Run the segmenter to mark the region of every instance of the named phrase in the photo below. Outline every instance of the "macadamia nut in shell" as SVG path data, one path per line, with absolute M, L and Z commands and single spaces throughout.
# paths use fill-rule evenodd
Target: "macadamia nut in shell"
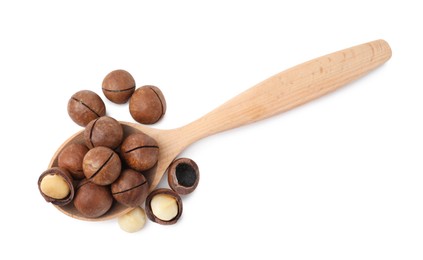
M 121 170 L 121 162 L 119 157 L 114 151 L 106 147 L 100 146 L 92 149 L 84 156 L 83 163 L 83 170 L 86 178 L 95 183 L 99 185 L 108 185 L 112 183 L 119 177 Z
M 157 143 L 154 139 L 147 135 L 143 133 L 134 133 L 125 138 L 121 146 L 121 154 L 126 163 L 133 169 L 141 172 L 149 169 L 153 167 L 157 163 L 159 154 L 159 148 Z
M 145 200 L 148 194 L 149 186 L 147 180 L 144 175 L 131 169 L 125 169 L 120 175 L 116 181 L 111 184 L 111 188 L 112 194 L 116 201 L 120 202 L 128 207 L 133 207 L 140 206 Z
M 85 145 L 77 143 L 71 143 L 64 148 L 61 152 L 58 157 L 58 166 L 65 169 L 69 171 L 73 178 L 78 180 L 84 178 L 85 176 L 83 172 L 82 165 L 83 159 L 85 155 L 89 149 Z
M 182 201 L 179 195 L 171 189 L 160 188 L 151 192 L 148 196 L 146 200 L 145 206 L 147 217 L 154 222 L 164 225 L 168 225 L 175 224 L 179 219 L 181 217 L 183 208 Z
M 120 70 L 115 70 L 106 75 L 103 81 L 102 86 L 102 90 L 107 99 L 115 103 L 120 104 L 126 103 L 133 93 L 135 89 L 135 81 L 131 74 L 124 70 L 118 69 Z
M 90 218 L 94 218 L 99 217 L 105 214 L 111 207 L 113 202 L 113 198 L 111 194 L 109 186 L 101 186 L 87 180 L 82 180 L 77 190 L 73 202 L 75 207 L 80 213 L 86 217 Z
M 129 107 L 130 113 L 133 119 L 140 123 L 145 124 L 154 124 L 162 118 L 166 112 L 166 102 L 163 94 L 159 88 L 155 86 L 150 85 L 146 85 L 139 88 L 135 90 L 131 97 L 129 101 Z
M 91 121 L 86 127 L 84 131 L 84 138 L 86 146 L 91 149 L 100 146 L 104 146 L 112 149 L 116 149 L 121 143 L 123 138 L 123 130 L 121 125 L 116 119 L 107 116 L 103 116 Z
M 95 92 L 88 90 L 83 90 L 76 93 L 69 99 L 67 109 L 69 115 L 74 122 L 81 126 L 85 126 L 91 121 L 106 114 L 106 108 L 104 103 L 100 97 Z
M 59 167 L 52 167 L 41 174 L 38 180 L 38 184 L 39 190 L 41 194 L 45 200 L 59 206 L 63 206 L 70 203 L 74 196 L 74 189 L 73 180 L 70 174 L 67 170 Z

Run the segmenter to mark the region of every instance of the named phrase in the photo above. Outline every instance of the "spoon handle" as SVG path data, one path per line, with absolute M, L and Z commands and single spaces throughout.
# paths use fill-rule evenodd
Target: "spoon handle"
M 186 126 L 191 138 L 191 142 L 216 133 L 261 120 L 288 110 L 310 101 L 334 90 L 362 76 L 387 61 L 391 56 L 391 50 L 387 42 L 383 40 L 376 40 L 326 55 L 309 61 L 279 73 L 254 86 L 197 120 Z

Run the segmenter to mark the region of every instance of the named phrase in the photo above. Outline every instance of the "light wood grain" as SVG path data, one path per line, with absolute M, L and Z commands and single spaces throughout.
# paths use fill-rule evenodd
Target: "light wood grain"
M 168 167 L 178 154 L 191 144 L 198 140 L 217 133 L 264 119 L 296 107 L 335 90 L 364 75 L 385 62 L 391 57 L 391 50 L 387 42 L 383 40 L 377 40 L 332 53 L 309 61 L 279 73 L 249 89 L 197 120 L 185 126 L 170 130 L 159 130 L 128 122 L 121 122 L 127 132 L 141 131 L 153 137 L 158 143 L 160 151 L 158 164 L 152 169 L 144 173 L 149 181 L 151 191 L 156 187 Z M 113 218 L 128 211 L 128 209 L 117 204 L 106 215 L 93 220 L 101 220 Z M 68 208 L 58 208 L 72 217 L 88 220 L 70 207 Z M 57 162 L 57 156 L 66 144 L 79 138 L 78 134 L 69 139 L 55 154 L 49 167 L 55 166 Z
M 191 142 L 209 135 L 254 122 L 288 110 L 328 93 L 362 76 L 391 58 L 391 50 L 388 44 L 382 40 L 378 40 L 343 50 L 314 59 L 279 73 L 242 93 L 193 123 L 184 128 L 184 134 L 191 137 Z

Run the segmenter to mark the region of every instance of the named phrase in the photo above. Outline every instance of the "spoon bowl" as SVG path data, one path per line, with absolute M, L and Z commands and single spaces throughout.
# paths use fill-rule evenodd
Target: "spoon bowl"
M 64 206 L 59 206 L 55 205 L 60 211 L 74 218 L 91 221 L 95 221 L 112 219 L 128 212 L 133 209 L 115 201 L 109 211 L 105 214 L 98 218 L 88 218 L 79 213 L 73 205 L 73 202 Z M 165 140 L 168 140 L 165 134 L 159 134 L 162 132 L 170 132 L 163 130 L 155 129 L 132 123 L 120 121 L 124 132 L 124 137 L 129 136 L 130 134 L 143 132 L 156 139 L 160 148 L 164 148 L 167 147 Z M 152 168 L 146 171 L 142 172 L 146 178 L 150 186 L 149 193 L 156 187 L 161 178 L 157 178 L 157 171 L 164 173 L 167 167 L 173 159 L 162 157 L 169 153 L 164 152 L 160 152 L 158 163 Z M 84 137 L 84 130 L 82 130 L 73 135 L 62 144 L 51 159 L 48 168 L 54 167 L 58 166 L 58 157 L 62 150 L 69 144 L 76 143 L 85 144 Z M 168 148 L 168 152 L 172 151 L 171 148 Z M 162 136 L 159 139 L 158 136 Z
M 143 132 L 156 140 L 159 147 L 159 156 L 157 164 L 150 170 L 143 172 L 149 183 L 151 192 L 157 186 L 169 165 L 187 146 L 202 138 L 221 132 L 258 121 L 286 111 L 331 92 L 366 74 L 391 58 L 391 50 L 387 42 L 383 40 L 377 40 L 339 51 L 314 59 L 281 72 L 256 85 L 228 101 L 219 107 L 189 124 L 179 128 L 168 130 L 160 130 L 128 122 L 120 122 L 123 127 L 125 136 L 138 132 Z M 104 215 L 94 219 L 84 217 L 74 208 L 72 203 L 65 206 L 56 206 L 59 210 L 68 215 L 78 219 L 95 221 L 112 219 L 132 210 L 114 201 L 113 207 Z M 57 166 L 57 157 L 65 146 L 71 143 L 84 143 L 82 130 L 68 139 L 56 152 L 51 160 L 49 167 Z

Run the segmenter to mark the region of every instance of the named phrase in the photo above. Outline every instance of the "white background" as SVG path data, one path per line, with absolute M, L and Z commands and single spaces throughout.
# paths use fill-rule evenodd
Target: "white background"
M 286 1 L 111 1 L 2 1 L 0 5 L 0 52 L 1 184 L 0 259 L 17 259 L 27 255 L 39 259 L 156 259 L 213 259 L 250 257 L 264 259 L 423 259 L 423 139 L 422 32 L 423 17 L 417 1 Z M 115 220 L 103 222 L 84 222 L 66 216 L 44 201 L 37 190 L 37 177 L 45 170 L 55 150 L 72 134 L 81 129 L 67 115 L 66 106 L 70 95 L 82 89 L 89 89 L 101 94 L 102 78 L 112 70 L 120 68 L 130 71 L 138 85 L 154 84 L 162 89 L 168 104 L 167 115 L 154 127 L 167 129 L 180 126 L 196 119 L 247 88 L 278 72 L 318 56 L 379 38 L 389 41 L 393 51 L 392 59 L 374 72 L 334 93 L 296 109 L 261 122 L 207 138 L 189 147 L 182 155 L 194 159 L 200 167 L 201 179 L 196 192 L 183 198 L 184 214 L 176 225 L 164 227 L 149 221 L 143 230 L 134 234 L 123 233 Z M 120 120 L 131 121 L 127 105 L 114 105 L 105 99 L 108 114 Z

